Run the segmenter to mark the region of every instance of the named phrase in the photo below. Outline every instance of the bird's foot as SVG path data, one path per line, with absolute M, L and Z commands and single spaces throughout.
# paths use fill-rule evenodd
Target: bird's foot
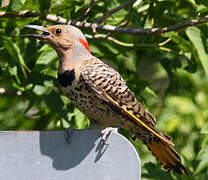
M 103 142 L 107 142 L 106 141 L 108 137 L 111 133 L 111 132 L 118 133 L 118 130 L 119 128 L 108 127 L 108 128 L 103 129 L 101 132 L 102 135 L 100 136 L 102 136 L 101 139 Z
M 65 140 L 69 143 L 70 143 L 71 138 L 74 130 L 76 130 L 72 127 L 70 127 L 66 129 L 64 136 L 65 136 Z

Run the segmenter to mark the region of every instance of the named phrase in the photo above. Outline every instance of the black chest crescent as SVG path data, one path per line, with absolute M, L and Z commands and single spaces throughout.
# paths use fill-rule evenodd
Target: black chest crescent
M 70 70 L 67 70 L 62 73 L 63 74 L 58 74 L 58 79 L 62 87 L 63 86 L 64 87 L 71 86 L 73 81 L 75 78 L 75 73 L 74 69 Z

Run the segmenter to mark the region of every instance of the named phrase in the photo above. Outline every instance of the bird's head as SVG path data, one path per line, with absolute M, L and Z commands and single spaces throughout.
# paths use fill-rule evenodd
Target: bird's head
M 38 39 L 44 42 L 49 44 L 51 47 L 55 49 L 60 56 L 62 56 L 70 50 L 74 50 L 70 53 L 74 53 L 78 56 L 82 54 L 90 54 L 90 51 L 89 46 L 85 37 L 83 33 L 77 28 L 73 26 L 69 25 L 57 25 L 49 27 L 45 27 L 34 25 L 24 25 L 23 27 L 34 29 L 43 32 L 43 34 L 26 34 L 22 36 L 26 37 L 30 37 Z

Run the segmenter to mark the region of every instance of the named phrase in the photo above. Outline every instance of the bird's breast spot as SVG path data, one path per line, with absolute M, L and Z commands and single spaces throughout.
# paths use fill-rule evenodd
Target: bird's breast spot
M 63 74 L 58 74 L 58 79 L 62 87 L 63 86 L 64 87 L 71 86 L 73 81 L 74 81 L 75 77 L 75 73 L 74 69 L 70 70 L 67 70 L 62 73 Z

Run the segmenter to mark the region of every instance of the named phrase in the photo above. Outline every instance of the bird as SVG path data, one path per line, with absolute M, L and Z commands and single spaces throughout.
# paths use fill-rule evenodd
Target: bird
M 24 27 L 34 29 L 42 32 L 42 34 L 24 34 L 23 37 L 31 37 L 42 41 L 50 45 L 57 53 L 59 58 L 58 79 L 63 92 L 77 108 L 85 114 L 89 118 L 91 123 L 94 128 L 101 129 L 104 127 L 113 127 L 102 130 L 103 139 L 106 139 L 110 132 L 114 130 L 117 127 L 121 127 L 127 129 L 133 138 L 138 138 L 143 142 L 156 158 L 157 160 L 167 172 L 174 171 L 180 175 L 183 173 L 189 175 L 188 171 L 182 163 L 178 153 L 173 149 L 174 144 L 171 138 L 163 133 L 156 129 L 156 120 L 154 116 L 150 114 L 136 98 L 133 92 L 128 87 L 125 81 L 117 71 L 103 62 L 92 54 L 85 36 L 77 27 L 70 25 L 55 25 L 50 27 L 46 27 L 35 25 L 24 25 Z

